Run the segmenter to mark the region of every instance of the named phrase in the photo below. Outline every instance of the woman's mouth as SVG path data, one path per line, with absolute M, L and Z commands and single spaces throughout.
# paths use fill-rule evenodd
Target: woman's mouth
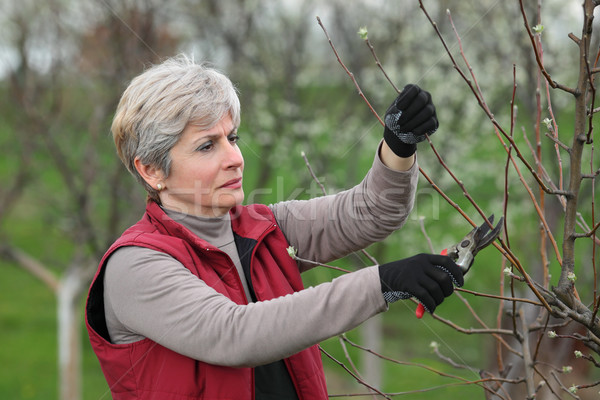
M 220 187 L 222 188 L 233 189 L 237 189 L 242 187 L 242 177 L 234 179 L 228 181 Z

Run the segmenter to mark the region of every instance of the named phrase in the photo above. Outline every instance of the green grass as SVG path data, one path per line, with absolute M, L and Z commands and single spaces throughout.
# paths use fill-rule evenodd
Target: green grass
M 45 286 L 25 271 L 3 261 L 0 265 L 2 276 L 0 280 L 0 361 L 0 398 L 14 400 L 54 400 L 58 398 L 58 368 L 56 302 L 54 294 Z M 110 395 L 106 395 L 107 387 L 96 359 L 91 350 L 84 328 L 82 327 L 83 356 L 82 354 L 83 399 L 88 400 L 110 399 Z
M 0 363 L 3 367 L 0 376 L 0 397 L 4 399 L 57 399 L 57 392 L 56 307 L 53 293 L 41 283 L 35 280 L 26 272 L 3 262 L 0 266 L 3 275 L 0 281 L 0 327 L 1 331 Z

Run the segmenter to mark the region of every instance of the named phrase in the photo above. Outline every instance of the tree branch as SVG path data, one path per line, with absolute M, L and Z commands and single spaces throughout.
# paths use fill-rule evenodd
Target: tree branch
M 477 82 L 474 76 L 472 75 L 473 80 L 475 80 L 475 84 L 466 75 L 459 66 L 451 52 L 437 25 L 430 16 L 423 4 L 422 0 L 419 0 L 420 7 L 427 18 L 433 27 L 438 37 L 442 43 L 455 69 L 466 83 L 477 100 L 479 105 L 482 109 L 494 127 L 496 134 L 507 152 L 509 148 L 502 139 L 503 136 L 514 149 L 517 156 L 526 167 L 543 190 L 549 193 L 549 188 L 544 184 L 542 180 L 530 164 L 520 152 L 517 145 L 514 140 L 500 125 L 493 114 L 490 110 L 482 96 Z M 456 37 L 459 42 L 462 50 L 462 41 L 455 28 L 449 11 L 448 15 Z M 472 72 L 472 68 L 461 49 L 461 54 L 470 71 Z
M 538 67 L 552 88 L 558 88 L 572 94 L 577 94 L 577 90 L 560 84 L 551 78 L 550 74 L 546 70 L 544 66 L 538 49 L 536 45 L 534 35 L 532 31 L 523 5 L 523 1 L 519 0 L 521 14 L 523 18 L 524 25 L 526 29 L 529 39 L 530 39 Z
M 60 285 L 59 281 L 49 268 L 45 266 L 40 262 L 25 252 L 16 247 L 6 244 L 0 246 L 0 255 L 18 264 L 22 268 L 32 274 L 32 275 L 43 283 L 55 293 L 57 293 Z
M 316 16 L 317 20 L 325 35 L 335 55 L 337 60 L 342 67 L 354 83 L 359 95 L 365 102 L 368 106 L 371 112 L 376 116 L 379 121 L 381 125 L 385 125 L 381 119 L 368 100 L 362 91 L 355 78 L 354 75 L 346 66 L 342 61 L 328 33 L 326 29 L 322 23 L 320 17 Z
M 380 391 L 376 388 L 370 385 L 363 380 L 357 375 L 353 372 L 344 364 L 338 360 L 320 346 L 319 347 L 320 351 L 330 359 L 341 367 L 349 374 L 360 384 L 364 386 L 388 400 L 393 400 L 389 396 Z

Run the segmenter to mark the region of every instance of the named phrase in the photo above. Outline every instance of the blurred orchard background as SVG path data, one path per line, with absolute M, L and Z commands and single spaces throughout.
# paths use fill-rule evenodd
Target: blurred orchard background
M 125 85 L 148 65 L 183 52 L 225 71 L 239 89 L 242 106 L 241 147 L 246 160 L 245 182 L 246 202 L 269 203 L 322 196 L 320 187 L 308 171 L 306 159 L 328 194 L 356 185 L 369 169 L 383 129 L 370 107 L 382 117 L 398 88 L 414 82 L 432 93 L 440 122 L 439 131 L 419 147 L 418 158 L 422 171 L 415 208 L 405 227 L 367 250 L 373 259 L 383 262 L 449 247 L 492 212 L 507 219 L 502 241 L 479 254 L 463 289 L 439 307 L 436 318 L 415 319 L 413 302 L 402 302 L 358 329 L 321 344 L 331 398 L 486 399 L 600 399 L 597 247 L 596 181 L 599 165 L 593 142 L 598 41 L 594 35 L 594 1 L 570 0 L 367 0 L 361 1 L 169 0 L 1 0 L 0 5 L 0 361 L 0 399 L 99 400 L 111 397 L 87 338 L 83 320 L 83 306 L 88 284 L 106 247 L 143 214 L 145 194 L 119 162 L 110 135 L 111 118 Z M 330 280 L 341 272 L 320 267 L 304 275 L 306 286 Z M 374 260 L 357 253 L 334 264 L 349 270 L 373 264 Z

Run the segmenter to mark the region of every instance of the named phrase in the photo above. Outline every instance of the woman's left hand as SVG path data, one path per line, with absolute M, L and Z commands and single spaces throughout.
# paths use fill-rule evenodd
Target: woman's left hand
M 431 135 L 436 131 L 439 125 L 435 109 L 430 93 L 422 89 L 416 85 L 410 84 L 405 86 L 403 90 L 390 106 L 386 112 L 384 120 L 385 124 L 384 133 L 384 139 L 386 143 L 395 154 L 400 157 L 409 157 L 415 153 L 416 149 L 416 144 L 426 139 L 426 135 Z

